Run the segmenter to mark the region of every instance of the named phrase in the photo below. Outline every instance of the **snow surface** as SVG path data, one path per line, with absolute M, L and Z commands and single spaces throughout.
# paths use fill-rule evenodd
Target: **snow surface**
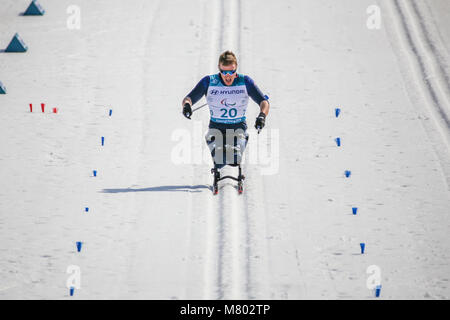
M 449 61 L 450 25 L 448 0 L 361 0 L 265 0 L 75 1 L 81 10 L 81 29 L 67 28 L 72 0 L 40 0 L 47 13 L 41 17 L 21 17 L 29 1 L 3 0 L 0 13 L 0 47 L 5 48 L 17 31 L 30 49 L 25 53 L 0 53 L 0 79 L 8 90 L 0 99 L 0 299 L 376 299 L 367 285 L 369 266 L 376 265 L 381 273 L 381 299 L 450 299 L 450 252 Z M 222 182 L 218 196 L 211 195 L 211 164 L 203 138 L 210 117 L 206 107 L 195 112 L 191 122 L 182 117 L 180 102 L 202 76 L 216 72 L 218 55 L 229 48 L 238 54 L 240 72 L 250 75 L 271 101 L 267 125 L 258 138 L 252 127 L 259 108 L 252 102 L 247 113 L 251 139 L 246 154 L 244 194 L 238 195 L 233 182 Z M 66 285 L 71 264 L 81 268 L 81 286 L 71 298 Z M 368 7 L 377 4 L 381 11 L 381 29 L 367 29 Z M 333 115 L 336 107 L 343 109 L 338 119 Z M 343 146 L 337 148 L 334 138 L 341 137 Z M 75 242 L 83 241 L 82 251 L 77 252 Z M 366 243 L 365 253 L 361 255 L 359 243 Z M 40 103 L 46 103 L 46 113 L 40 113 Z M 344 170 L 352 170 L 350 178 L 344 178 Z M 252 151 L 258 161 L 249 161 Z M 192 153 L 178 153 L 184 147 Z M 357 215 L 352 214 L 352 207 L 358 207 Z

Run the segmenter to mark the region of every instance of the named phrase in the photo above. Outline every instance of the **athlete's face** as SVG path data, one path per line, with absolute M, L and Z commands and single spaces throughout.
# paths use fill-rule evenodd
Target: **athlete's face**
M 237 71 L 232 74 L 225 74 L 221 72 L 224 71 L 236 71 L 237 67 L 235 64 L 225 66 L 221 64 L 220 63 L 219 68 L 221 77 L 224 82 L 227 86 L 230 86 L 233 82 L 237 75 Z

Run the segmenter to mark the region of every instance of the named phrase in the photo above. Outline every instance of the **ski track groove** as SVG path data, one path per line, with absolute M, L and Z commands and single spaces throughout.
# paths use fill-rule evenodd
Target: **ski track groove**
M 233 232 L 232 241 L 233 275 L 233 288 L 232 299 L 248 299 L 248 279 L 246 271 L 248 266 L 247 245 L 248 234 L 247 231 L 247 222 L 245 212 L 246 212 L 244 202 L 241 195 L 237 193 L 236 182 L 233 182 L 233 189 L 228 191 L 231 195 L 230 201 L 232 218 L 231 220 Z M 227 25 L 231 27 L 227 32 L 230 36 L 228 47 L 239 56 L 241 51 L 240 33 L 241 31 L 241 5 L 239 0 L 226 1 L 230 8 L 226 10 L 229 14 L 228 16 L 230 20 Z M 239 172 L 237 168 L 233 168 L 235 173 Z M 222 52 L 228 48 L 222 48 Z
M 226 299 L 226 281 L 227 271 L 226 258 L 228 258 L 225 253 L 227 249 L 226 244 L 226 223 L 224 213 L 223 185 L 220 191 L 219 188 L 219 197 L 212 199 L 216 210 L 212 213 L 218 212 L 219 216 L 216 227 L 218 230 L 218 240 L 217 275 L 217 282 L 216 286 L 218 295 L 218 299 Z M 211 52 L 211 70 L 216 70 L 217 66 L 217 56 L 224 44 L 224 33 L 225 23 L 224 18 L 225 4 L 225 0 L 220 0 L 219 6 L 220 10 L 214 10 L 215 14 L 219 13 L 219 19 L 216 15 L 216 21 L 220 21 L 217 28 L 214 28 L 218 34 L 216 45 Z M 217 4 L 217 0 L 213 3 Z
M 400 14 L 402 23 L 406 32 L 409 44 L 416 57 L 420 67 L 420 71 L 426 84 L 427 89 L 431 96 L 435 106 L 441 117 L 445 122 L 448 128 L 450 128 L 450 120 L 445 111 L 444 106 L 446 103 L 445 91 L 440 84 L 445 81 L 432 81 L 431 75 L 436 75 L 435 67 L 439 67 L 440 71 L 445 73 L 439 61 L 436 61 L 437 53 L 425 30 L 423 23 L 420 23 L 420 27 L 413 24 L 416 21 L 421 21 L 421 15 L 414 17 L 414 13 L 417 13 L 417 7 L 411 2 L 403 2 L 403 11 L 400 6 L 398 0 L 394 2 Z M 425 46 L 421 39 L 424 39 L 428 47 Z M 411 21 L 410 27 L 409 29 L 407 21 Z M 423 37 L 419 37 L 419 33 L 423 33 Z M 423 57 L 432 58 L 427 60 L 423 59 Z M 413 8 L 407 7 L 412 4 Z M 428 52 L 431 54 L 426 54 Z
M 422 38 L 426 41 L 426 45 L 428 46 L 428 52 L 431 52 L 427 56 L 432 58 L 433 62 L 433 67 L 438 69 L 439 73 L 439 78 L 442 80 L 437 84 L 445 84 L 444 88 L 441 87 L 441 90 L 444 97 L 447 107 L 449 106 L 450 86 L 450 81 L 449 77 L 444 69 L 445 59 L 442 58 L 443 56 L 442 50 L 437 47 L 432 40 L 432 35 L 426 26 L 424 21 L 425 21 L 423 14 L 421 14 L 421 9 L 425 8 L 418 8 L 418 4 L 415 2 L 411 2 L 412 7 L 420 26 L 420 30 L 423 36 Z M 430 11 L 430 9 L 427 5 L 427 10 Z M 447 112 L 449 111 L 447 108 Z
M 223 295 L 219 299 L 245 299 L 246 294 L 242 285 L 245 281 L 241 273 L 243 269 L 241 265 L 243 261 L 240 248 L 241 240 L 241 223 L 239 217 L 241 211 L 239 207 L 236 188 L 231 189 L 229 185 L 234 185 L 234 181 L 231 183 L 225 180 L 222 183 L 222 188 L 219 193 L 220 201 L 220 215 L 221 245 L 222 249 L 219 263 L 219 267 L 221 271 L 221 281 L 220 285 Z M 218 51 L 214 57 L 226 50 L 231 50 L 235 52 L 238 48 L 237 37 L 239 30 L 234 19 L 239 16 L 236 11 L 240 11 L 236 4 L 236 0 L 227 1 L 221 0 L 221 28 L 219 31 L 220 46 Z M 236 168 L 224 167 L 222 175 L 226 174 L 225 171 L 233 169 L 234 175 L 237 170 Z
M 250 259 L 252 251 L 251 250 L 251 232 L 249 212 L 248 185 L 244 179 L 244 190 L 242 195 L 243 211 L 245 221 L 244 222 L 244 227 L 246 236 L 245 241 L 245 277 L 246 281 L 245 286 L 245 290 L 248 299 L 255 298 L 252 291 L 251 280 L 251 263 Z M 237 0 L 239 9 L 238 12 L 238 39 L 240 58 L 240 67 L 245 66 L 245 55 L 244 50 L 247 48 L 243 45 L 244 43 L 242 34 L 244 33 L 242 20 L 243 11 L 245 11 L 244 6 L 241 0 Z M 244 163 L 242 167 L 245 175 L 250 172 L 248 166 Z M 257 177 L 254 173 L 249 175 L 253 177 Z
M 256 166 L 244 163 L 243 168 L 244 174 L 252 179 L 246 179 L 244 183 L 243 202 L 243 213 L 245 221 L 244 225 L 246 237 L 245 240 L 245 274 L 246 280 L 245 289 L 249 299 L 265 299 L 269 297 L 268 288 L 269 284 L 268 269 L 267 261 L 265 259 L 268 255 L 266 239 L 267 235 L 266 228 L 266 204 L 254 202 L 253 199 L 258 199 L 257 194 L 261 195 L 261 199 L 265 199 L 263 187 L 263 180 Z M 253 38 L 246 35 L 242 18 L 243 14 L 252 31 L 254 26 L 251 14 L 245 14 L 250 11 L 248 7 L 251 3 L 239 0 L 239 29 L 240 69 L 244 70 L 243 66 L 248 70 L 253 70 L 253 49 L 252 44 Z M 256 148 L 258 141 L 255 136 L 253 141 L 253 145 L 250 145 L 250 140 L 247 149 L 246 159 L 248 159 L 249 148 Z M 258 282 L 260 287 L 255 286 Z M 256 135 L 255 130 L 252 135 Z M 263 289 L 261 286 L 267 286 Z M 254 106 L 250 105 L 249 108 Z
M 207 213 L 207 233 L 206 274 L 205 297 L 209 299 L 248 299 L 248 283 L 249 274 L 248 251 L 248 221 L 244 204 L 233 183 L 224 180 L 219 186 L 219 193 L 216 197 L 209 195 L 209 205 Z M 239 53 L 240 45 L 239 33 L 241 26 L 240 1 L 234 0 L 230 1 L 218 0 L 212 3 L 212 18 L 213 24 L 212 28 L 210 52 L 210 68 L 215 73 L 217 69 L 218 55 L 227 49 Z M 195 172 L 195 176 L 206 177 L 199 172 Z M 237 172 L 237 168 L 233 168 L 233 174 Z M 222 170 L 224 176 L 227 167 Z M 211 174 L 207 179 L 212 180 Z
M 217 199 L 208 193 L 207 198 L 208 207 L 206 213 L 207 227 L 207 242 L 205 264 L 205 288 L 204 295 L 206 299 L 223 299 L 222 278 L 223 236 L 222 221 L 223 212 L 221 210 L 221 206 L 217 204 Z M 222 28 L 221 16 L 218 11 L 218 5 L 217 1 L 212 1 L 207 3 L 212 7 L 208 7 L 212 13 L 210 21 L 212 22 L 210 29 L 209 41 L 210 45 L 208 53 L 211 71 L 215 69 L 215 56 L 218 48 L 222 40 L 216 35 L 218 29 Z M 199 176 L 210 181 L 212 180 L 211 175 L 206 173 L 202 168 L 201 172 L 196 171 L 195 176 Z
M 437 155 L 440 162 L 441 171 L 448 189 L 450 188 L 450 164 L 448 157 L 450 150 L 450 117 L 445 108 L 449 106 L 448 91 L 450 87 L 448 80 L 439 57 L 440 55 L 435 46 L 429 37 L 430 36 L 423 22 L 416 25 L 422 18 L 417 7 L 412 8 L 407 6 L 412 3 L 398 0 L 392 2 L 388 2 L 391 13 L 396 17 L 394 24 L 394 28 L 402 48 L 408 58 L 411 70 L 406 71 L 411 73 L 415 79 L 413 86 L 417 86 L 427 106 L 425 107 L 430 113 L 435 125 L 431 129 L 428 123 L 423 122 L 423 126 L 429 137 L 435 143 L 432 143 L 434 150 Z M 436 139 L 441 139 L 446 147 L 444 151 L 437 149 L 440 144 L 436 143 Z M 437 131 L 440 137 L 433 136 L 433 130 Z M 425 45 L 421 39 L 424 38 Z M 418 35 L 422 33 L 422 38 Z M 444 87 L 441 83 L 445 83 Z

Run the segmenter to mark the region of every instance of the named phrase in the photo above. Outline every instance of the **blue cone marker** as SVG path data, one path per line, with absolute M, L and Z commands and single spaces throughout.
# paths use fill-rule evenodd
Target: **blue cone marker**
M 345 175 L 347 178 L 350 177 L 351 173 L 351 171 L 347 170 L 345 171 Z
M 381 287 L 381 285 L 377 285 L 375 291 L 375 296 L 378 298 L 380 295 L 382 285 Z
M 89 210 L 89 208 L 87 206 L 85 209 L 85 212 L 88 212 Z
M 365 243 L 360 243 L 361 250 L 361 254 L 364 254 L 365 247 Z
M 353 215 L 356 215 L 357 213 L 357 207 L 353 207 L 352 210 Z
M 338 117 L 340 113 L 341 110 L 338 108 L 336 108 L 335 111 L 335 116 Z
M 104 140 L 105 140 L 103 136 L 101 138 L 101 143 L 103 147 L 104 145 Z
M 70 296 L 73 296 L 74 292 L 74 287 L 70 287 Z
M 110 109 L 109 112 L 109 116 L 113 115 L 112 114 L 112 109 Z
M 93 170 L 93 175 L 94 177 L 97 176 L 97 171 L 95 170 Z
M 77 250 L 79 253 L 81 250 L 82 246 L 82 242 L 76 242 Z
M 337 137 L 335 140 L 338 147 L 342 146 L 341 145 L 341 141 L 340 137 Z

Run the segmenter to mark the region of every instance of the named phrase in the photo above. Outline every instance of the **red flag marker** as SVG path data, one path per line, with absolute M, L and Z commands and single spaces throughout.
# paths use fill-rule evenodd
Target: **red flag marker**
M 31 103 L 29 104 L 30 108 L 30 112 L 32 112 L 32 104 Z
M 45 105 L 44 103 L 41 103 L 41 108 L 43 113 L 44 113 Z
M 57 108 L 53 108 L 53 113 L 57 114 L 55 113 L 57 113 Z

